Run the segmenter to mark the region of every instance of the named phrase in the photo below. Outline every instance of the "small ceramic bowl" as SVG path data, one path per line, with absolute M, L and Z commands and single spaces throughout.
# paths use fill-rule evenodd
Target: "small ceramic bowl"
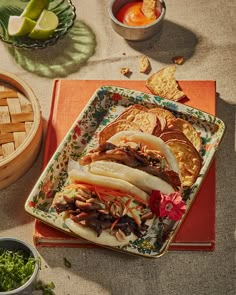
M 135 0 L 112 0 L 108 9 L 108 11 L 111 21 L 112 27 L 114 31 L 125 39 L 135 41 L 139 41 L 148 39 L 160 32 L 163 22 L 166 11 L 166 7 L 164 1 L 162 0 L 158 0 L 157 3 L 157 7 L 161 13 L 160 15 L 155 21 L 148 25 L 140 26 L 129 26 L 117 20 L 116 16 L 117 12 L 121 9 L 121 7 L 130 2 L 132 2 Z
M 32 255 L 35 260 L 39 260 L 39 255 L 37 251 L 34 247 L 27 243 L 21 240 L 13 238 L 7 237 L 3 237 L 5 238 L 0 238 L 0 248 L 11 250 L 23 250 L 28 253 Z M 34 289 L 35 291 L 35 286 L 39 270 L 39 263 L 35 262 L 35 268 L 29 280 L 23 285 L 16 289 L 9 291 L 0 291 L 0 295 L 14 295 L 33 294 Z

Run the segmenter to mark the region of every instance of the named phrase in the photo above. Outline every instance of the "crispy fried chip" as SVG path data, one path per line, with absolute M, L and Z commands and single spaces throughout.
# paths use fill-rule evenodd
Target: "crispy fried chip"
M 193 125 L 188 122 L 188 121 L 178 118 L 174 118 L 170 123 L 169 129 L 177 129 L 184 133 L 185 135 L 194 146 L 198 152 L 201 148 L 201 138 L 199 134 L 193 126 Z
M 174 76 L 176 70 L 176 66 L 175 65 L 171 65 L 171 66 L 166 67 L 150 76 L 146 81 L 146 85 L 147 87 L 151 92 L 151 93 L 159 96 L 163 98 L 166 98 L 171 100 L 178 101 L 186 97 L 185 93 L 181 90 L 180 91 L 179 86 Z
M 141 131 L 152 134 L 157 124 L 157 117 L 153 114 L 148 112 L 148 109 L 143 106 L 139 105 L 135 105 L 130 107 L 119 116 L 116 120 L 116 121 L 122 119 L 122 120 L 126 120 L 128 122 L 133 122 L 137 124 L 140 128 Z
M 148 112 L 148 108 L 142 105 L 138 104 L 133 104 L 135 105 L 131 105 L 124 110 L 118 117 L 116 120 L 122 119 L 126 119 L 128 116 L 133 115 L 133 116 L 137 114 L 141 111 Z
M 157 123 L 155 128 L 153 132 L 153 136 L 154 135 L 159 137 L 163 130 L 165 129 L 166 125 L 166 120 L 165 118 L 160 116 L 156 116 L 157 120 Z
M 159 137 L 165 142 L 167 142 L 167 141 L 172 139 L 176 139 L 186 142 L 188 144 L 192 145 L 192 144 L 185 135 L 184 133 L 178 130 L 167 130 L 163 132 L 162 132 Z
M 130 113 L 128 117 L 127 115 L 127 120 L 130 122 L 134 122 L 139 125 L 140 129 L 144 132 L 152 134 L 154 129 L 155 129 L 157 123 L 157 119 L 155 115 L 147 112 L 141 111 L 139 111 L 134 117 L 132 113 Z
M 141 10 L 144 15 L 149 19 L 155 19 L 157 18 L 156 13 L 156 6 L 157 0 L 143 0 L 142 6 Z
M 165 118 L 167 126 L 169 125 L 173 118 L 174 120 L 175 118 L 175 116 L 169 111 L 160 107 L 157 107 L 149 109 L 149 112 L 151 112 L 155 114 L 156 116 L 160 117 Z
M 156 115 L 160 122 L 161 126 L 161 131 L 162 131 L 166 128 L 167 124 L 166 118 L 162 117 L 163 116 L 158 116 Z
M 160 135 L 163 129 L 162 128 L 163 123 L 162 119 L 164 118 L 158 118 L 156 115 L 156 125 L 152 133 L 153 135 L 158 136 Z
M 142 55 L 139 58 L 139 72 L 141 73 L 145 73 L 149 70 L 150 66 L 150 63 L 148 58 L 146 57 L 148 56 Z
M 170 148 L 174 154 L 178 162 L 181 176 L 181 181 L 183 186 L 191 186 L 196 180 L 199 174 L 200 170 L 202 166 L 202 160 L 197 150 L 191 145 L 190 145 L 183 141 L 176 139 L 171 139 L 166 142 L 166 143 Z
M 133 122 L 127 122 L 127 120 L 124 120 L 120 119 L 116 121 L 115 121 L 112 123 L 111 123 L 101 130 L 98 137 L 99 143 L 99 144 L 103 144 L 104 143 L 112 136 L 118 132 L 128 130 L 140 131 L 140 129 L 139 125 Z

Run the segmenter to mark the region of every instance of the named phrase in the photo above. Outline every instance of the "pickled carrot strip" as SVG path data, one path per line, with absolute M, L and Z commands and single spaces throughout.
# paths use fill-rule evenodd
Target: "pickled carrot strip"
M 118 222 L 120 218 L 117 218 L 112 224 L 110 230 L 111 228 L 111 232 L 113 230 L 115 226 Z
M 137 224 L 140 225 L 140 221 L 137 217 L 133 212 L 133 210 L 129 210 L 130 214 L 131 212 L 132 217 Z
M 103 187 L 95 185 L 89 184 L 83 182 L 79 183 L 75 182 L 67 186 L 68 187 L 79 187 L 87 189 L 97 193 L 98 195 L 99 193 L 101 198 L 103 198 L 104 195 L 108 195 L 112 197 L 117 197 L 121 198 L 123 197 L 132 198 L 140 203 L 144 204 L 144 205 L 148 206 L 148 202 L 137 196 L 133 194 L 125 192 Z M 106 199 L 107 201 L 107 198 Z

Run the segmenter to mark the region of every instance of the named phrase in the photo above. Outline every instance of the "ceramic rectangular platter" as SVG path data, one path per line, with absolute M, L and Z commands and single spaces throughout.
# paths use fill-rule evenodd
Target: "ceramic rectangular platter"
M 221 141 L 225 130 L 225 124 L 218 118 L 202 111 L 188 106 L 152 95 L 129 89 L 110 86 L 103 86 L 96 91 L 74 123 L 50 160 L 37 182 L 29 196 L 25 204 L 25 210 L 31 215 L 45 223 L 61 231 L 74 235 L 68 228 L 61 218 L 50 208 L 55 192 L 60 190 L 65 182 L 67 177 L 67 167 L 69 158 L 77 159 L 91 149 L 97 146 L 98 133 L 108 124 L 114 120 L 126 107 L 135 104 L 140 104 L 148 107 L 153 106 L 160 106 L 172 112 L 175 116 L 189 121 L 201 135 L 202 145 L 200 152 L 203 161 L 203 165 L 197 179 L 190 189 L 186 193 L 185 198 L 187 209 L 181 220 L 176 222 L 169 223 L 168 236 L 164 231 L 160 221 L 157 217 L 146 234 L 125 246 L 120 247 L 109 247 L 109 248 L 131 254 L 140 255 L 147 257 L 156 258 L 166 253 L 168 247 L 190 208 L 203 182 Z

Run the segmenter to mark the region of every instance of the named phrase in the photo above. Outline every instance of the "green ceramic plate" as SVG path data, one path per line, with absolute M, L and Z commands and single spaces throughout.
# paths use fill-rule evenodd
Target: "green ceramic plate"
M 20 15 L 26 6 L 29 1 L 27 0 L 10 0 L 12 1 L 4 0 L 0 0 L 0 39 L 4 42 L 15 47 L 32 49 L 45 48 L 49 46 L 53 45 L 60 39 L 65 36 L 69 29 L 73 26 L 76 15 L 74 7 L 70 0 L 50 0 L 49 8 L 48 9 L 54 12 L 58 16 L 59 20 L 59 25 L 53 34 L 49 39 L 45 40 L 34 40 L 27 37 L 15 37 L 9 36 L 7 30 L 8 22 L 10 15 Z

